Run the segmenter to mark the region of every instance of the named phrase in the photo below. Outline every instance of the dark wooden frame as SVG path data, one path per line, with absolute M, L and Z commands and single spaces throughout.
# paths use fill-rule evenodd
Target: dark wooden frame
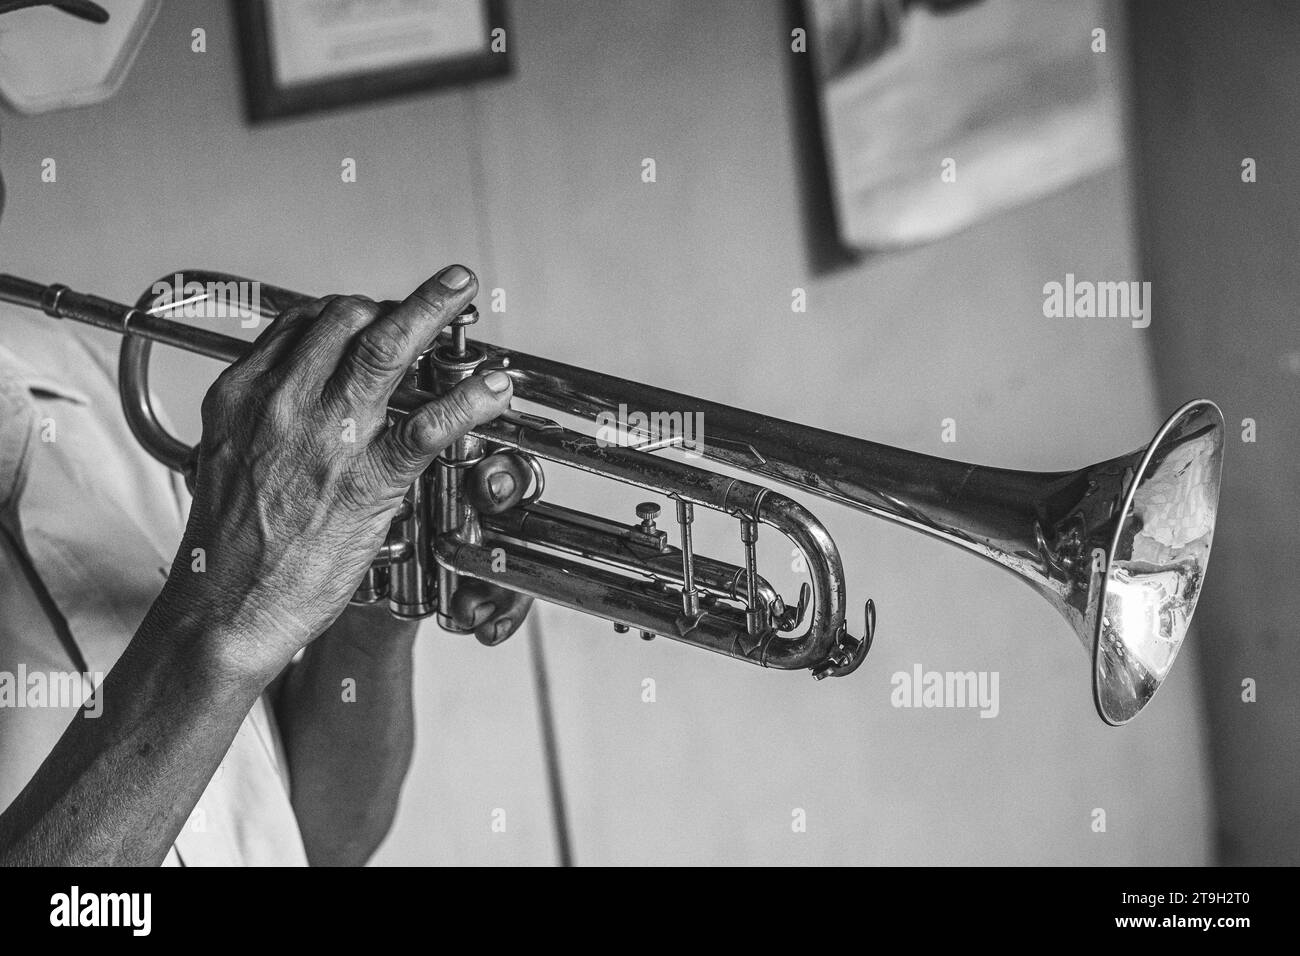
M 289 87 L 278 86 L 273 74 L 266 0 L 232 0 L 239 37 L 243 67 L 246 112 L 250 122 L 258 123 L 392 98 L 424 91 L 508 75 L 512 68 L 510 48 L 514 38 L 509 39 L 506 52 L 496 53 L 487 52 L 342 77 Z M 506 28 L 505 0 L 482 0 L 486 10 L 489 32 L 499 27 Z

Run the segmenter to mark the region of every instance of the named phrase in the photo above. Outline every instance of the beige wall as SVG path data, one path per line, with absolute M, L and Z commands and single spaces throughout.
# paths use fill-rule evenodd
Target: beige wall
M 806 269 L 781 3 L 579 2 L 512 3 L 516 74 L 508 82 L 250 131 L 243 123 L 227 3 L 168 4 L 123 92 L 96 109 L 29 120 L 5 119 L 3 161 L 12 196 L 0 244 L 5 269 L 130 297 L 166 269 L 199 263 L 311 290 L 398 295 L 448 260 L 464 260 L 508 293 L 508 314 L 487 317 L 486 338 L 799 421 L 947 456 L 1025 468 L 1075 467 L 1141 445 L 1160 421 L 1143 337 L 1124 322 L 1054 323 L 1041 317 L 1042 285 L 1067 273 L 1138 279 L 1121 170 L 913 253 L 884 256 L 819 279 Z M 1140 722 L 1116 732 L 1093 716 L 1084 654 L 1048 605 L 1005 573 L 899 529 L 819 504 L 848 567 L 855 628 L 868 595 L 881 609 L 876 651 L 854 678 L 815 684 L 805 676 L 761 671 L 661 640 L 648 644 L 554 608 L 542 614 L 578 859 L 588 863 L 1205 862 L 1210 849 L 1205 750 L 1191 655 Z M 553 855 L 525 640 L 491 651 L 429 627 L 418 652 L 420 743 L 397 827 L 381 862 L 548 863 Z M 928 669 L 999 671 L 1002 714 L 984 721 L 971 711 L 910 711 L 889 706 L 890 674 L 919 662 Z M 159 389 L 193 430 L 201 361 L 172 359 L 159 366 Z M 550 471 L 557 498 L 629 518 L 637 497 Z M 702 528 L 702 547 L 734 560 L 739 550 L 728 522 Z M 38 184 L 41 157 L 59 158 L 59 184 Z M 209 54 L 187 52 L 191 27 L 209 29 Z M 340 183 L 341 158 L 357 158 L 360 182 Z M 657 159 L 659 183 L 640 183 L 642 158 Z M 808 313 L 791 314 L 791 289 L 808 289 Z M 940 443 L 940 421 L 957 419 L 958 444 Z M 489 832 L 492 809 L 507 809 L 507 833 Z M 791 833 L 792 809 L 807 811 L 808 832 Z M 1107 810 L 1107 833 L 1090 832 L 1095 807 Z M 765 542 L 772 567 L 788 563 L 788 551 Z M 643 679 L 656 680 L 657 703 L 641 702 Z

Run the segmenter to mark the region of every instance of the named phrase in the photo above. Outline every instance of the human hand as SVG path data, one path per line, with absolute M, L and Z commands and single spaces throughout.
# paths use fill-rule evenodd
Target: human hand
M 186 532 L 164 595 L 227 625 L 229 648 L 241 666 L 272 675 L 339 616 L 386 536 L 394 512 L 408 488 L 448 444 L 509 408 L 510 377 L 498 371 L 470 378 L 392 426 L 388 426 L 388 400 L 413 361 L 475 296 L 478 280 L 463 266 L 450 266 L 399 303 L 379 304 L 359 296 L 332 297 L 286 311 L 259 337 L 248 355 L 225 370 L 205 398 L 194 499 Z M 469 616 L 497 626 L 484 601 L 467 594 Z

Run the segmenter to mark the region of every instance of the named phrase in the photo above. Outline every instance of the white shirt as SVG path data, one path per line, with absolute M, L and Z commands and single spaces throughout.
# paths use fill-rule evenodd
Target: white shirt
M 7 807 L 32 777 L 72 719 L 88 719 L 64 690 L 83 672 L 96 685 L 119 658 L 161 588 L 180 540 L 189 501 L 182 481 L 139 449 L 124 421 L 117 396 L 115 360 L 77 337 L 69 326 L 39 315 L 5 311 L 0 312 L 0 808 Z M 306 855 L 290 801 L 286 760 L 271 709 L 263 696 L 244 720 L 228 752 L 169 853 L 166 863 L 188 865 L 306 865 Z

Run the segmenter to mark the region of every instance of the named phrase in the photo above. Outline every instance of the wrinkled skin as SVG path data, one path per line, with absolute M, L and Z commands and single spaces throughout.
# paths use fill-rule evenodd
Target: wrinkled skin
M 473 376 L 442 398 L 390 427 L 386 404 L 409 365 L 477 291 L 477 282 L 467 270 L 447 269 L 466 283 L 457 289 L 432 279 L 401 303 L 377 303 L 358 296 L 332 297 L 284 313 L 261 335 L 249 355 L 223 372 L 206 396 L 191 518 L 168 586 L 185 591 L 197 585 L 194 599 L 248 625 L 247 661 L 254 669 L 280 667 L 338 617 L 386 537 L 392 516 L 410 485 L 451 441 L 508 409 L 511 392 L 508 375 Z M 453 598 L 457 618 L 485 643 L 498 643 L 519 625 L 529 601 L 475 581 Z M 507 506 L 523 494 L 525 480 L 507 467 L 486 481 Z M 202 549 L 203 577 L 193 571 L 196 549 Z

